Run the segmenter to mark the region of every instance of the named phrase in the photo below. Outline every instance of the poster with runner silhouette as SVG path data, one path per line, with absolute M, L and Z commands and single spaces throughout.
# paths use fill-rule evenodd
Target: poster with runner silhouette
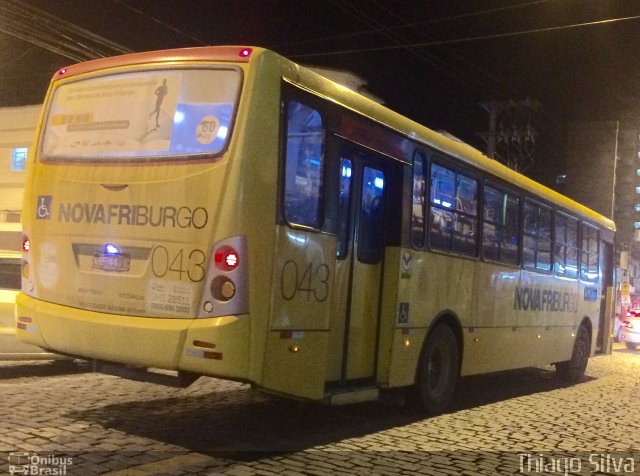
M 45 152 L 57 155 L 68 153 L 74 156 L 91 156 L 98 157 L 102 154 L 130 155 L 135 156 L 141 152 L 156 151 L 167 151 L 170 146 L 180 89 L 182 72 L 149 71 L 145 72 L 97 77 L 67 85 L 56 92 L 46 128 Z

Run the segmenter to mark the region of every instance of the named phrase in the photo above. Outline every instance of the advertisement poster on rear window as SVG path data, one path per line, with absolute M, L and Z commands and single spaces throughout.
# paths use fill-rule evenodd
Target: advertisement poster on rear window
M 167 151 L 170 145 L 179 93 L 182 73 L 175 71 L 156 71 L 151 72 L 106 76 L 65 84 L 56 91 L 47 120 L 44 150 L 45 155 L 65 155 L 77 157 L 98 156 L 109 153 L 136 153 L 154 151 Z

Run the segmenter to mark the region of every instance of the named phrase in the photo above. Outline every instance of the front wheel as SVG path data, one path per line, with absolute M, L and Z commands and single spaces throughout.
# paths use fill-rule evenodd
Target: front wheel
M 445 410 L 453 396 L 459 373 L 459 355 L 457 339 L 453 331 L 449 326 L 441 324 L 435 327 L 429 336 L 422 352 L 418 365 L 415 389 L 419 402 L 425 410 L 431 414 L 438 414 Z
M 556 364 L 556 371 L 561 380 L 571 383 L 577 383 L 583 378 L 587 365 L 590 354 L 590 347 L 591 345 L 589 333 L 585 326 L 580 325 L 574 344 L 572 355 L 570 360 Z

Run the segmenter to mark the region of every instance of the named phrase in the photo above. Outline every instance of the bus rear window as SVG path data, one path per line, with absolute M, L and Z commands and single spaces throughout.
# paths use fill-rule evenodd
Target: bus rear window
M 224 151 L 231 134 L 232 123 L 242 81 L 242 73 L 240 68 L 228 68 L 151 70 L 102 76 L 65 83 L 54 90 L 44 123 L 43 160 L 64 160 L 97 162 L 189 158 L 194 155 L 215 155 Z

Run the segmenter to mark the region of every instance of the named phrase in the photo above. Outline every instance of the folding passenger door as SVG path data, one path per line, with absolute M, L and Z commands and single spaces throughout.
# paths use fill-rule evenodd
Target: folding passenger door
M 392 189 L 393 167 L 400 167 L 391 161 L 382 160 L 369 152 L 344 142 L 340 148 L 339 165 L 340 181 L 337 220 L 337 244 L 331 329 L 328 381 L 339 386 L 373 383 L 375 377 L 379 328 L 380 308 L 382 296 L 383 263 L 387 232 L 386 225 L 391 212 L 389 199 Z

